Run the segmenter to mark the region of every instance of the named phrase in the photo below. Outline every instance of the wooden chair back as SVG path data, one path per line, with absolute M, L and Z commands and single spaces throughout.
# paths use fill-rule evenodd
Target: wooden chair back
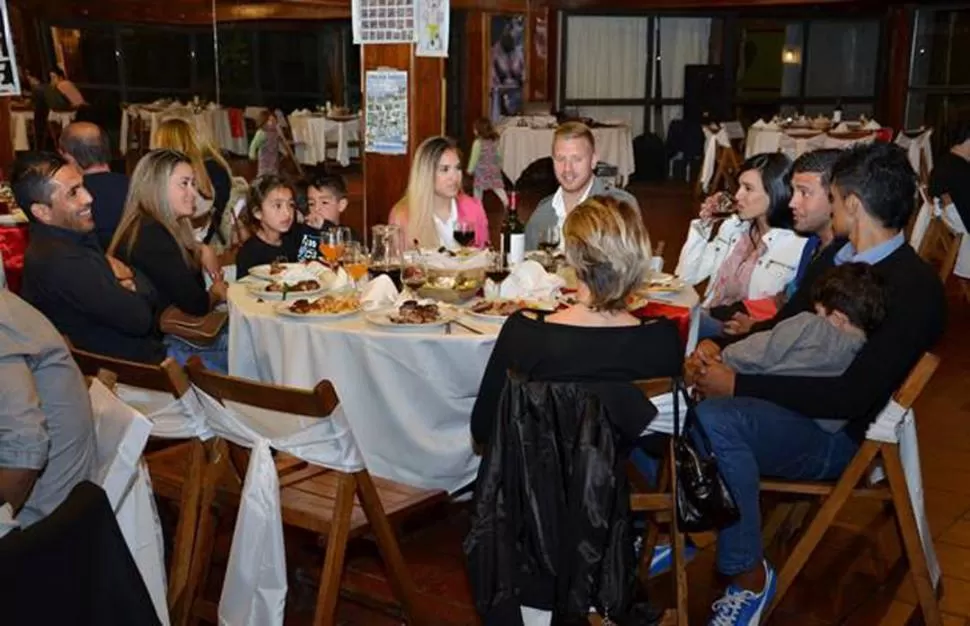
M 173 358 L 166 358 L 159 366 L 129 361 L 85 351 L 71 346 L 72 355 L 84 375 L 95 376 L 102 368 L 115 373 L 118 383 L 140 388 L 169 393 L 178 398 L 185 394 L 191 387 L 185 372 Z
M 940 280 L 945 283 L 952 273 L 958 257 L 964 235 L 951 230 L 943 218 L 933 215 L 931 219 L 920 245 L 918 253 L 923 260 L 931 264 L 938 264 Z M 953 203 L 949 194 L 943 194 L 940 198 L 940 207 L 946 207 Z

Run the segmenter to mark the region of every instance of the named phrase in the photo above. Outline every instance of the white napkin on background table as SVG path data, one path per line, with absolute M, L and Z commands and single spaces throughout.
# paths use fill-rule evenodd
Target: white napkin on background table
M 866 130 L 879 130 L 882 128 L 880 124 L 874 120 L 870 120 L 862 127 Z
M 560 276 L 549 274 L 537 261 L 527 260 L 517 265 L 506 280 L 500 286 L 500 297 L 511 299 L 546 300 L 554 299 L 558 293 L 565 284 L 565 280 Z

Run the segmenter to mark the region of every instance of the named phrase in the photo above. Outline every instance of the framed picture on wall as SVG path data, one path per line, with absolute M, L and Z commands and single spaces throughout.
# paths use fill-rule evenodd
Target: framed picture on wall
M 488 63 L 488 88 L 487 92 L 489 116 L 493 120 L 520 114 L 524 104 L 527 76 L 526 37 L 526 16 L 519 14 L 493 14 L 488 20 L 488 35 L 486 39 L 489 45 L 487 57 Z

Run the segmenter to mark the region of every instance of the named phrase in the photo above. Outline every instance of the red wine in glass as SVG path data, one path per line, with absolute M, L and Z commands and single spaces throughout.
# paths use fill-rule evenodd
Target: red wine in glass
M 486 271 L 486 277 L 491 280 L 495 283 L 500 285 L 509 275 L 511 271 L 507 268 L 491 268 Z
M 453 230 L 453 236 L 457 244 L 463 247 L 468 247 L 474 242 L 475 234 L 473 230 Z
M 381 274 L 385 274 L 390 278 L 397 289 L 401 290 L 402 286 L 401 271 L 401 266 L 371 266 L 368 271 L 369 275 L 371 279 L 375 278 Z

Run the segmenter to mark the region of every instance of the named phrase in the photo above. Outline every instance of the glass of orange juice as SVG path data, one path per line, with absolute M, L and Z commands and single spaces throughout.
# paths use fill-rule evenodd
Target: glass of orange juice
M 370 265 L 370 258 L 366 249 L 360 242 L 348 242 L 344 247 L 342 262 L 343 267 L 347 273 L 354 282 L 356 287 L 360 289 L 362 279 L 367 275 Z
M 344 238 L 344 232 L 340 229 L 331 229 L 324 231 L 321 235 L 320 251 L 329 266 L 335 266 L 337 262 L 343 256 L 345 243 Z

